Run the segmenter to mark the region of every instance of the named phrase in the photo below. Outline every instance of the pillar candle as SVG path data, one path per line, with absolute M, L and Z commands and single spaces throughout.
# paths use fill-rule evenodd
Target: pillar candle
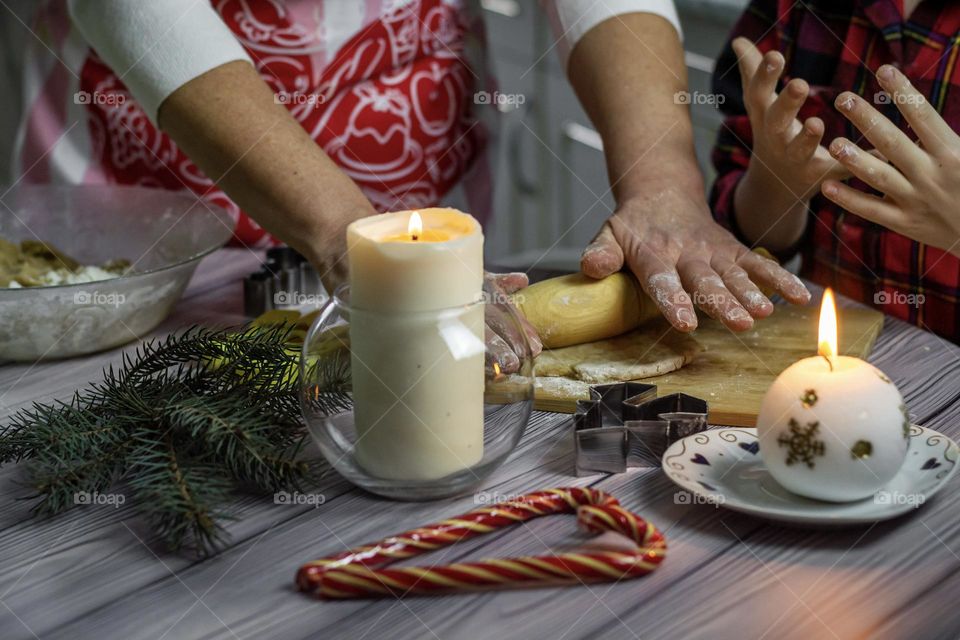
M 399 480 L 434 480 L 479 463 L 483 454 L 484 339 L 483 280 L 483 237 L 480 225 L 472 216 L 452 209 L 434 208 L 416 211 L 392 212 L 359 220 L 349 225 L 347 236 L 350 277 L 350 327 L 354 416 L 357 433 L 356 454 L 358 463 L 374 476 Z

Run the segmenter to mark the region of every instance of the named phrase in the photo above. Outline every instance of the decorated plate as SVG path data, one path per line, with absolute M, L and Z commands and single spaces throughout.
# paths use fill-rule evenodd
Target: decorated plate
M 795 495 L 780 486 L 768 472 L 760 455 L 756 428 L 723 428 L 702 432 L 676 442 L 663 454 L 662 467 L 667 476 L 693 496 L 690 501 L 722 506 L 733 510 L 782 521 L 817 524 L 843 524 L 868 523 L 895 517 L 920 507 L 939 490 L 957 470 L 958 447 L 948 436 L 914 424 L 910 429 L 910 439 L 906 459 L 898 474 L 872 497 L 855 502 L 839 503 L 822 502 Z

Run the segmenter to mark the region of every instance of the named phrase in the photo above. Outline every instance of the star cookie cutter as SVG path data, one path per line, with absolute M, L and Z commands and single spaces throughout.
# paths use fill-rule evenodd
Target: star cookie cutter
M 591 399 L 578 401 L 573 419 L 574 431 L 576 472 L 578 476 L 600 473 L 622 473 L 629 467 L 659 467 L 664 453 L 673 442 L 706 429 L 708 408 L 707 401 L 682 393 L 674 393 L 658 398 L 656 385 L 632 382 L 590 386 Z

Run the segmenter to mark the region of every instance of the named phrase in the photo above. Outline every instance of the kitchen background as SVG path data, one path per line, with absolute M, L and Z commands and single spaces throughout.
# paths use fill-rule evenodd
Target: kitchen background
M 553 46 L 554 39 L 548 23 L 535 0 L 483 0 L 492 69 L 501 93 L 523 96 L 523 105 L 503 104 L 496 167 L 496 216 L 487 234 L 487 262 L 505 267 L 539 267 L 563 270 L 577 269 L 581 249 L 589 242 L 613 208 L 600 140 L 570 87 Z M 746 0 L 676 0 L 682 23 L 690 92 L 709 93 L 714 62 L 731 28 L 746 5 Z M 692 110 L 697 156 L 709 186 L 714 178 L 708 157 L 722 116 L 712 104 L 694 104 Z M 638 118 L 642 113 L 642 105 L 637 106 Z

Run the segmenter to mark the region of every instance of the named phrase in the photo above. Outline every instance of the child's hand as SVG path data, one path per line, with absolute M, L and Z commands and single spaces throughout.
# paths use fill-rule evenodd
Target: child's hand
M 779 52 L 771 51 L 764 55 L 747 38 L 734 39 L 732 46 L 737 56 L 743 87 L 743 98 L 752 129 L 753 139 L 751 160 L 744 181 L 773 187 L 784 192 L 782 200 L 790 204 L 808 201 L 826 178 L 843 178 L 846 174 L 845 169 L 835 161 L 820 143 L 824 133 L 824 123 L 820 118 L 812 117 L 801 123 L 797 118 L 798 113 L 809 94 L 809 84 L 798 77 L 790 81 L 778 96 L 776 86 L 784 68 L 785 60 Z
M 882 199 L 833 180 L 826 181 L 821 188 L 825 196 L 852 213 L 882 225 L 913 239 L 960 256 L 960 212 L 956 209 L 960 198 L 960 138 L 901 72 L 888 64 L 877 71 L 878 81 L 919 137 L 917 144 L 866 101 L 852 93 L 846 92 L 837 97 L 836 106 L 893 165 L 888 164 L 871 153 L 867 153 L 845 138 L 837 138 L 830 144 L 830 152 L 857 177 L 884 194 Z

